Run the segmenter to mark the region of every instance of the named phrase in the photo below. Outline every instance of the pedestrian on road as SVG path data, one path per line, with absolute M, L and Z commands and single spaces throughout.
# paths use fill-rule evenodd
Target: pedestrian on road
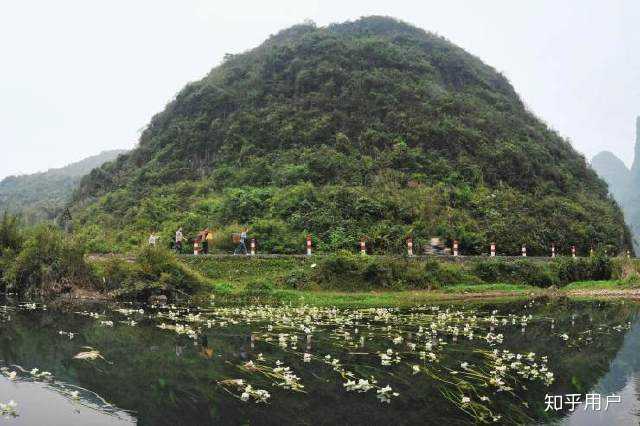
M 182 243 L 184 238 L 181 226 L 176 232 L 175 235 L 175 248 L 176 252 L 180 253 L 182 250 Z
M 236 248 L 234 252 L 234 256 L 242 252 L 246 255 L 248 255 L 246 244 L 248 230 L 247 226 L 246 228 L 245 226 L 240 234 L 239 240 L 239 244 Z
M 208 237 L 210 232 L 208 228 L 204 228 L 206 229 L 202 232 L 202 253 L 204 254 L 208 254 L 209 252 L 209 239 Z
M 210 229 L 209 228 L 206 236 L 207 246 L 207 254 L 211 250 L 212 244 L 213 246 L 214 232 Z
M 155 247 L 158 240 L 159 240 L 159 236 L 158 236 L 153 232 L 152 232 L 148 240 L 148 244 Z

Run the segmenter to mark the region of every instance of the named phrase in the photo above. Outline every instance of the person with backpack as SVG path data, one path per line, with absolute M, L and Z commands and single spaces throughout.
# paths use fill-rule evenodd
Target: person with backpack
M 156 232 L 152 232 L 150 236 L 149 235 L 148 244 L 151 246 L 155 247 L 159 239 L 159 235 L 158 237 L 155 233 Z
M 180 228 L 176 231 L 175 236 L 175 248 L 176 252 L 180 253 L 182 250 L 182 243 L 184 238 L 182 230 L 182 228 Z
M 235 250 L 234 251 L 234 255 L 236 255 L 240 253 L 238 252 L 242 252 L 246 255 L 248 255 L 246 244 L 248 229 L 247 227 L 244 227 L 242 232 L 240 233 L 239 238 L 239 243 Z

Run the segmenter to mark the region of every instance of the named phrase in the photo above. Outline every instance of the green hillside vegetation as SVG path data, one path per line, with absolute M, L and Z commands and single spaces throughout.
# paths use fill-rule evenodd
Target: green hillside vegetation
M 0 181 L 0 212 L 8 212 L 21 214 L 23 221 L 29 224 L 33 224 L 48 220 L 52 220 L 61 214 L 66 204 L 70 202 L 73 191 L 77 189 L 81 177 L 87 174 L 94 168 L 114 159 L 119 155 L 127 152 L 122 150 L 104 151 L 99 154 L 58 169 L 51 169 L 45 172 L 27 175 L 15 176 L 10 176 Z
M 301 253 L 306 233 L 312 233 L 317 251 L 353 250 L 364 235 L 374 253 L 400 253 L 409 235 L 420 245 L 434 235 L 459 240 L 462 253 L 485 253 L 493 240 L 502 254 L 517 254 L 524 243 L 532 254 L 548 254 L 552 241 L 565 253 L 573 244 L 584 254 L 593 243 L 616 254 L 632 243 L 620 210 L 607 193 L 607 187 L 570 144 L 529 112 L 505 77 L 445 39 L 391 18 L 371 17 L 321 28 L 311 24 L 296 25 L 271 37 L 259 47 L 241 54 L 229 55 L 202 80 L 188 84 L 147 126 L 136 149 L 84 177 L 73 204 L 76 229 L 88 240 L 92 251 L 129 251 L 156 229 L 165 244 L 180 225 L 188 236 L 208 225 L 217 231 L 215 249 L 229 250 L 231 231 L 247 223 L 262 252 Z

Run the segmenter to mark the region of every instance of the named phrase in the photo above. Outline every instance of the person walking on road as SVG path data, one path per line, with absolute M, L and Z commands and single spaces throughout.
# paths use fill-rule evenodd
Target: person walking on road
M 157 241 L 158 243 L 159 238 L 153 231 L 149 237 L 148 242 L 148 243 L 150 246 L 154 246 L 155 248 Z
M 207 244 L 207 254 L 209 253 L 213 245 L 214 235 L 213 231 L 211 229 L 207 228 L 206 240 Z
M 234 252 L 234 256 L 242 252 L 246 255 L 248 255 L 246 244 L 248 229 L 247 227 L 244 227 L 239 237 L 239 243 Z
M 176 231 L 175 236 L 175 248 L 176 252 L 180 253 L 182 249 L 182 243 L 184 238 L 182 230 L 182 228 L 180 228 Z
M 209 239 L 208 237 L 210 233 L 209 228 L 205 228 L 205 230 L 201 232 L 202 236 L 201 242 L 202 246 L 202 253 L 206 255 L 207 254 L 209 253 Z

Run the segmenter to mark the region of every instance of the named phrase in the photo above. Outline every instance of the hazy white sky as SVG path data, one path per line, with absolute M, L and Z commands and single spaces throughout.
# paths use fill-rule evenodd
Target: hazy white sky
M 321 26 L 373 14 L 393 16 L 446 37 L 507 75 L 531 110 L 566 137 L 589 158 L 601 150 L 612 150 L 628 164 L 632 163 L 635 119 L 640 113 L 640 3 L 636 0 L 541 0 L 353 1 L 271 0 L 267 1 L 145 0 L 0 0 L 0 177 L 58 167 L 107 149 L 134 147 L 142 127 L 188 82 L 201 78 L 227 54 L 241 52 L 259 44 L 272 33 L 309 18 Z

